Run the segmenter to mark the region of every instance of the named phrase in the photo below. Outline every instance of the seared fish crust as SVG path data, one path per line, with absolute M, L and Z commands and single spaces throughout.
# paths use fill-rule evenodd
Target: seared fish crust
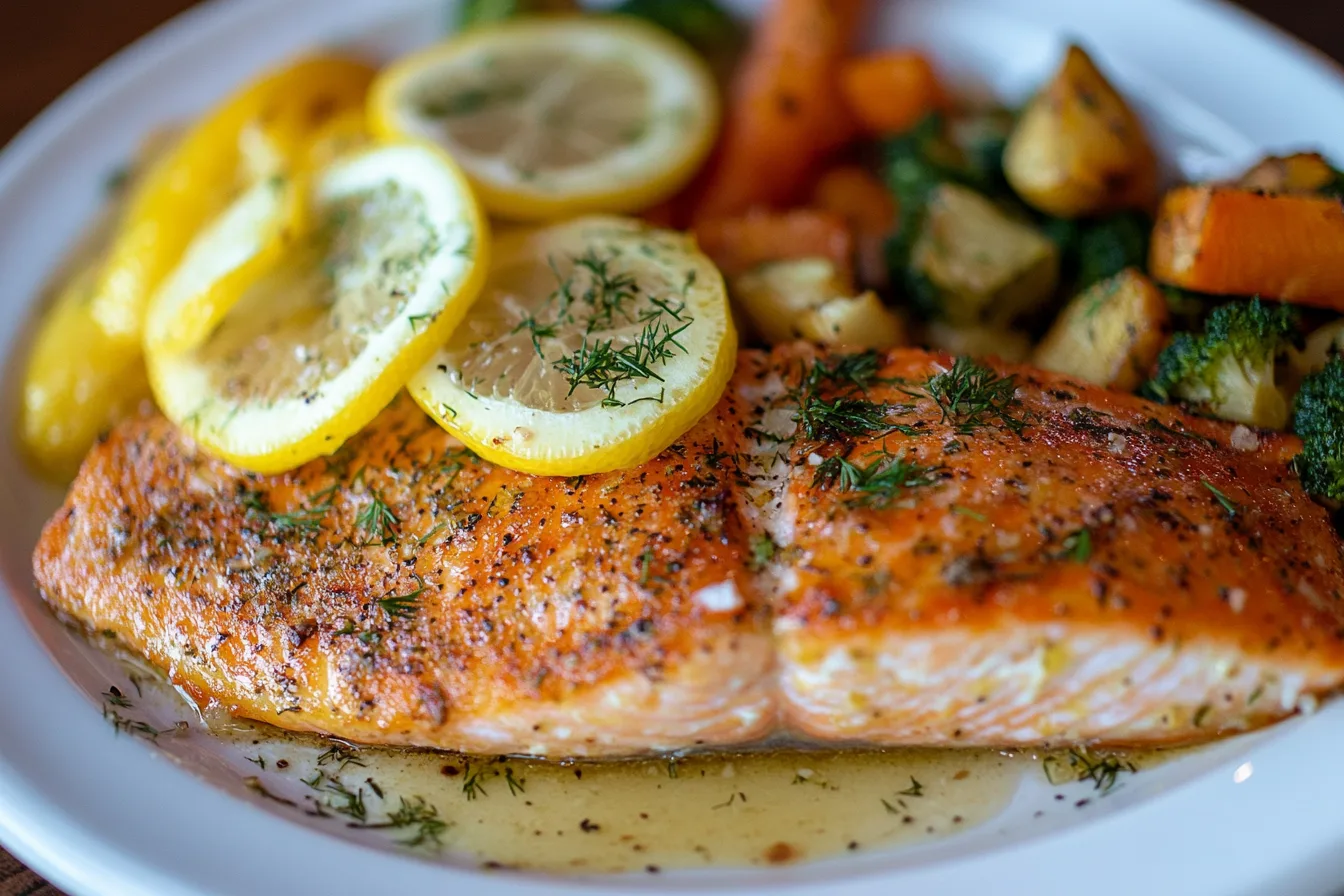
M 720 405 L 664 454 L 640 468 L 568 480 L 515 474 L 475 458 L 403 397 L 333 456 L 280 476 L 250 476 L 205 455 L 160 416 L 127 421 L 93 451 L 34 553 L 37 584 L 55 608 L 143 653 L 197 699 L 246 717 L 365 742 L 555 756 L 616 755 L 746 743 L 777 735 L 853 743 L 989 745 L 1182 742 L 1267 723 L 1294 711 L 1344 681 L 1344 554 L 1325 510 L 1308 499 L 1289 466 L 1295 439 L 1233 427 L 1024 367 L 968 364 L 941 354 L 898 349 L 881 356 L 819 357 L 803 346 L 742 354 L 736 378 Z

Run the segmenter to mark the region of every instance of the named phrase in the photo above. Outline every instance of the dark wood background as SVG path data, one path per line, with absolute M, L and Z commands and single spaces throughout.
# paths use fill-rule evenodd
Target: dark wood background
M 123 46 L 175 14 L 194 5 L 194 0 L 46 0 L 37 3 L 6 0 L 0 31 L 0 143 L 6 142 L 29 120 L 73 82 Z M 1243 0 L 1240 4 L 1321 48 L 1338 60 L 1344 60 L 1344 4 L 1337 0 Z M 1083 2 L 1126 2 L 1122 0 L 1079 0 Z

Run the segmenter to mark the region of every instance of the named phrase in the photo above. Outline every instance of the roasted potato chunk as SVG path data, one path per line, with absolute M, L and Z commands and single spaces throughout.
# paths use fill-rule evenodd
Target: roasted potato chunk
M 1009 183 L 1022 199 L 1044 213 L 1065 218 L 1082 217 L 1133 208 L 1151 210 L 1157 199 L 1157 159 L 1139 119 L 1082 48 L 1071 45 L 1058 73 L 1032 100 L 1022 114 L 1004 150 L 1004 171 Z
M 904 321 L 894 312 L 885 306 L 874 292 L 868 291 L 856 297 L 836 297 L 800 315 L 795 322 L 795 329 L 802 338 L 831 347 L 851 349 L 885 349 L 903 344 L 905 340 Z
M 1132 391 L 1144 382 L 1163 347 L 1169 326 L 1167 303 L 1159 288 L 1137 268 L 1129 268 L 1112 277 L 1098 282 L 1074 298 L 1060 314 L 1033 354 L 1032 362 L 1037 366 L 1118 390 Z
M 922 304 L 938 309 L 940 318 L 954 325 L 1005 325 L 1046 302 L 1057 286 L 1059 271 L 1059 255 L 1057 245 L 1027 223 L 1009 216 L 1000 207 L 974 190 L 946 182 L 932 190 L 925 209 L 922 226 L 910 253 L 911 272 L 937 296 L 924 298 Z
M 756 334 L 772 345 L 798 338 L 796 323 L 798 318 L 836 298 L 853 294 L 853 283 L 827 258 L 812 257 L 763 264 L 729 280 L 730 294 Z
M 1296 153 L 1288 156 L 1270 156 L 1263 159 L 1243 175 L 1237 185 L 1244 189 L 1269 193 L 1317 193 L 1334 185 L 1339 177 L 1338 173 L 1320 153 Z

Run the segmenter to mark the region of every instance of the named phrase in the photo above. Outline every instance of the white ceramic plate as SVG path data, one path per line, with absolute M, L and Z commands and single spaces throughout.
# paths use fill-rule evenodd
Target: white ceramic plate
M 1344 736 L 1344 701 L 1255 737 L 1238 739 L 1133 777 L 1123 790 L 1080 810 L 1032 816 L 1051 803 L 1046 788 L 1027 783 L 1002 818 L 958 837 L 905 850 L 849 857 L 783 870 L 668 874 L 656 878 L 580 880 L 498 875 L 422 860 L 313 824 L 250 796 L 240 783 L 248 768 L 239 752 L 203 734 L 167 740 L 171 758 L 136 739 L 116 736 L 99 712 L 100 693 L 125 672 L 46 613 L 31 584 L 29 551 L 59 495 L 27 477 L 8 429 L 0 446 L 0 840 L 60 886 L 76 894 L 474 892 L 483 894 L 733 889 L 856 894 L 903 892 L 1064 894 L 1331 892 L 1344 885 L 1344 778 L 1337 763 Z M 1344 159 L 1344 80 L 1324 59 L 1240 12 L 1202 0 L 877 0 L 881 23 L 870 31 L 872 43 L 926 46 L 961 86 L 1020 100 L 1046 76 L 1068 37 L 1088 43 L 1141 107 L 1168 158 L 1188 177 L 1227 174 L 1265 149 L 1313 146 Z M 195 113 L 259 68 L 308 47 L 343 42 L 385 57 L 440 35 L 449 16 L 445 0 L 239 0 L 208 4 L 139 42 L 69 92 L 0 155 L 0 359 L 4 365 L 0 419 L 14 420 L 17 377 L 35 298 L 44 279 L 100 202 L 102 184 L 150 127 Z

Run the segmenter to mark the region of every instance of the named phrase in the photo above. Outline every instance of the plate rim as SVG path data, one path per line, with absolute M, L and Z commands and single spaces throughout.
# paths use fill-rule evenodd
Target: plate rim
M 484 876 L 477 870 L 442 866 L 332 838 L 264 812 L 202 780 L 138 742 L 108 737 L 107 727 L 34 636 L 17 601 L 0 582 L 0 646 L 0 669 L 29 670 L 42 688 L 0 688 L 0 720 L 51 714 L 63 720 L 61 734 L 27 740 L 0 731 L 0 838 L 16 856 L 66 892 L 131 894 L 172 892 L 226 895 L 251 891 L 199 861 L 223 854 L 247 855 L 255 861 L 251 873 L 297 892 L 385 885 L 391 873 L 406 890 L 460 884 L 496 894 L 668 889 L 619 877 L 600 882 L 537 876 Z M 1230 765 L 1219 790 L 1214 770 L 1166 795 L 1055 835 L 932 866 L 898 869 L 833 883 L 826 893 L 883 893 L 893 883 L 948 892 L 978 892 L 985 880 L 996 880 L 996 891 L 1072 892 L 1078 879 L 1051 871 L 1050 856 L 1067 851 L 1103 855 L 1108 839 L 1138 836 L 1148 821 L 1166 813 L 1197 816 L 1229 791 Z M 1333 759 L 1328 745 L 1344 735 L 1344 713 L 1327 712 L 1252 749 L 1255 775 L 1236 789 L 1262 810 L 1280 859 L 1269 880 L 1305 868 L 1318 886 L 1344 865 L 1324 859 L 1344 843 L 1344 782 L 1323 781 L 1312 771 Z M 104 99 L 118 94 L 128 82 L 221 29 L 247 28 L 251 19 L 294 19 L 303 8 L 326 15 L 367 6 L 367 0 L 290 0 L 282 7 L 271 0 L 210 0 L 162 24 L 82 77 L 20 131 L 0 153 L 0 198 L 6 194 L 37 157 Z M 1267 853 L 1265 825 L 1247 825 L 1251 839 L 1214 822 L 1223 840 L 1221 869 L 1179 879 L 1172 872 L 1190 861 L 1185 838 L 1153 843 L 1145 861 L 1107 866 L 1108 877 L 1091 888 L 1098 893 L 1131 892 L 1145 886 L 1161 891 L 1232 892 L 1266 877 L 1246 865 L 1250 853 Z M 171 807 L 146 825 L 148 834 L 166 837 L 206 818 L 213 829 L 207 851 L 187 849 L 173 861 L 154 851 L 130 853 L 115 847 L 106 806 L 91 803 L 77 815 L 69 811 L 71 789 L 125 799 L 136 796 L 99 777 L 108 770 L 145 784 L 138 806 L 173 793 L 189 795 L 191 807 Z M 1311 79 L 1344 98 L 1344 68 L 1318 50 L 1243 9 L 1215 0 L 1126 0 L 1132 16 L 1144 5 L 1222 21 L 1274 55 L 1302 54 Z M 74 770 L 64 787 L 32 777 L 33 752 L 86 738 L 97 743 L 99 759 Z M 346 854 L 347 865 L 284 870 L 278 844 L 320 855 Z M 1286 795 L 1315 796 L 1316 810 L 1308 830 L 1301 815 L 1273 811 Z M 1068 0 L 977 0 L 985 6 L 1060 9 Z M 64 804 L 48 804 L 54 790 L 62 794 Z

